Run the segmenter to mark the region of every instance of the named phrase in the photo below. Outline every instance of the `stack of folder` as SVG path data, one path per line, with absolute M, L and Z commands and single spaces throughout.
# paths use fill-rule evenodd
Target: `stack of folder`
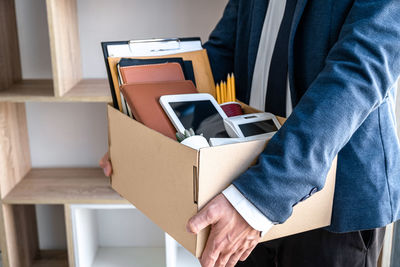
M 161 95 L 165 95 L 197 93 L 195 77 L 200 77 L 199 72 L 194 72 L 194 64 L 201 64 L 203 56 L 206 52 L 203 49 L 199 38 L 187 38 L 183 39 L 172 39 L 154 40 L 111 42 L 102 43 L 105 60 L 110 82 L 111 93 L 113 97 L 113 106 L 132 118 L 161 133 L 172 138 L 176 138 L 176 130 L 162 109 L 158 101 Z M 202 88 L 213 84 L 213 81 L 209 81 L 201 79 L 198 85 Z M 203 72 L 206 68 L 196 68 Z
M 181 58 L 155 59 L 134 59 L 122 58 L 117 65 L 118 75 L 118 85 L 120 89 L 125 85 L 141 83 L 148 83 L 167 82 L 189 80 L 193 82 L 194 80 L 192 63 L 189 61 L 185 61 Z M 120 101 L 118 105 L 121 111 L 133 118 L 134 116 L 131 109 L 132 105 L 129 105 L 124 92 L 120 90 Z

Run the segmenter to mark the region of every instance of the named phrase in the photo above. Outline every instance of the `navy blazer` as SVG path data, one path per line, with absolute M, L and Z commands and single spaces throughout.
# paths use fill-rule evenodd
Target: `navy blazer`
M 272 221 L 282 223 L 291 215 L 293 206 L 323 188 L 328 171 L 334 158 L 338 155 L 337 177 L 332 220 L 329 231 L 344 232 L 381 227 L 400 218 L 400 147 L 395 126 L 395 84 L 400 72 L 400 0 L 298 0 L 290 37 L 289 52 L 289 79 L 294 110 L 286 123 L 272 139 L 260 157 L 257 165 L 251 168 L 237 179 L 234 184 L 250 202 Z M 253 73 L 263 24 L 269 0 L 230 0 L 221 19 L 205 45 L 209 55 L 216 81 L 223 80 L 227 73 L 235 72 L 237 80 L 237 97 L 248 104 Z

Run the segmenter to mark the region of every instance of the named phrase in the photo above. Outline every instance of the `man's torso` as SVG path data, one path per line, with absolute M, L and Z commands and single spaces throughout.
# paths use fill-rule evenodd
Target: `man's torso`
M 394 87 L 383 103 L 370 114 L 339 154 L 336 189 L 331 231 L 349 231 L 380 227 L 400 218 L 400 148 L 396 133 L 394 110 Z M 292 100 L 294 106 L 300 101 L 301 97 L 325 66 L 325 61 L 331 48 L 335 45 L 347 16 L 354 4 L 354 0 L 329 0 L 323 1 L 299 0 L 296 9 L 290 42 L 289 59 L 289 76 Z M 234 55 L 231 66 L 221 67 L 225 75 L 229 68 L 234 71 L 237 78 L 238 90 L 237 95 L 240 100 L 248 103 L 250 98 L 250 91 L 263 23 L 265 18 L 268 2 L 263 0 L 237 0 L 237 7 L 238 14 L 236 23 Z M 206 46 L 213 66 L 213 56 L 212 47 Z M 218 70 L 214 69 L 214 73 L 218 79 Z

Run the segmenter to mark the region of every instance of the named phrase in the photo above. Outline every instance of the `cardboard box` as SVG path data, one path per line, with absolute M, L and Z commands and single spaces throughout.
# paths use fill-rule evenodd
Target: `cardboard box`
M 224 189 L 237 177 L 253 164 L 266 145 L 264 141 L 256 141 L 202 149 L 198 151 L 185 146 L 133 120 L 109 105 L 108 109 L 110 141 L 110 155 L 113 166 L 113 174 L 111 180 L 112 187 L 140 210 L 161 228 L 197 257 L 202 254 L 208 234 L 208 230 L 202 231 L 196 236 L 187 233 L 185 227 L 188 220 L 200 210 L 203 206 Z M 269 240 L 330 225 L 335 182 L 336 166 L 336 161 L 328 175 L 324 189 L 294 207 L 293 215 L 284 224 L 275 226 L 264 236 L 263 241 Z
M 113 166 L 113 174 L 111 180 L 112 187 L 140 210 L 161 228 L 197 257 L 200 257 L 207 240 L 209 229 L 205 229 L 196 236 L 186 232 L 186 222 L 213 198 L 227 187 L 236 178 L 250 167 L 256 160 L 265 147 L 266 141 L 256 141 L 202 149 L 198 151 L 185 146 L 172 139 L 150 129 L 125 115 L 115 108 L 108 106 L 110 156 Z M 330 225 L 336 174 L 336 159 L 328 175 L 324 189 L 294 207 L 293 214 L 284 224 L 274 226 L 264 237 L 262 241 L 270 240 Z M 196 75 L 196 81 L 199 91 L 214 94 L 214 86 L 202 86 L 206 81 L 198 77 L 205 77 L 209 85 L 212 78 L 206 51 L 199 51 L 201 62 L 206 62 L 201 71 L 194 71 L 203 75 Z M 245 113 L 254 112 L 251 108 L 247 106 Z M 194 66 L 199 65 L 194 62 Z

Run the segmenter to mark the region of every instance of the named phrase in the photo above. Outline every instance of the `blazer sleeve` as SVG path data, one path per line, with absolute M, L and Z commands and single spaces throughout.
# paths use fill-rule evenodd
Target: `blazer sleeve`
M 329 52 L 323 69 L 308 89 L 285 124 L 270 141 L 265 150 L 260 156 L 257 164 L 234 181 L 235 187 L 268 218 L 272 221 L 282 223 L 290 217 L 294 205 L 306 196 L 322 189 L 332 162 L 336 156 L 371 112 L 381 105 L 396 82 L 400 72 L 400 6 L 398 0 L 383 0 L 377 1 L 355 0 L 341 30 L 338 40 Z
M 207 49 L 212 70 L 215 81 L 225 80 L 227 74 L 233 72 L 234 68 L 234 55 L 236 40 L 236 30 L 238 10 L 238 0 L 229 0 L 222 17 L 215 28 L 210 35 L 208 42 L 204 43 L 204 48 Z

